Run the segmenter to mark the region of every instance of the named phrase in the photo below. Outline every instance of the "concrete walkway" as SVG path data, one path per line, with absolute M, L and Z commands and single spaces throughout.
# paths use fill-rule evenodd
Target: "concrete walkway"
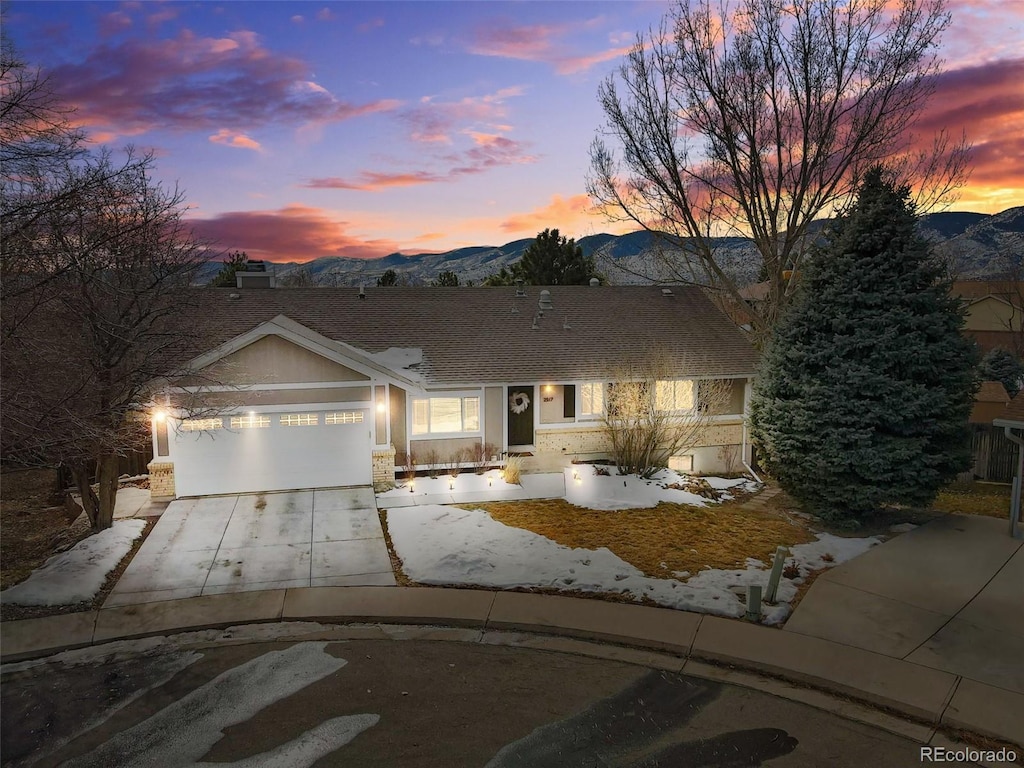
M 363 487 L 186 499 L 170 503 L 106 600 L 104 607 L 134 604 L 223 593 L 314 586 L 390 585 L 396 584 L 371 488 Z
M 819 638 L 943 671 L 1018 694 L 1024 694 L 1024 542 L 1007 536 L 1005 521 L 995 518 L 951 514 L 889 541 L 848 562 L 820 574 L 785 626 L 785 632 Z M 1024 719 L 1018 726 L 1024 732 Z
M 906 726 L 922 744 L 928 743 L 939 726 L 967 730 L 1024 746 L 1024 695 L 917 663 L 823 639 L 722 618 L 665 609 L 556 596 L 463 589 L 379 587 L 310 587 L 207 596 L 104 608 L 98 611 L 3 623 L 0 628 L 4 661 L 43 655 L 60 650 L 118 640 L 190 630 L 268 622 L 370 623 L 366 636 L 389 637 L 380 625 L 421 624 L 466 628 L 457 637 L 438 629 L 437 637 L 482 642 L 496 631 L 518 630 L 560 636 L 523 641 L 531 647 L 578 653 L 575 637 L 614 645 L 608 657 L 628 657 L 636 651 L 614 651 L 614 646 L 628 646 L 659 654 L 660 664 L 683 672 L 718 664 L 758 672 L 818 688 L 891 710 L 915 721 Z M 293 635 L 309 639 L 325 630 L 317 624 L 304 631 L 299 623 Z M 718 677 L 727 681 L 730 672 L 720 669 Z

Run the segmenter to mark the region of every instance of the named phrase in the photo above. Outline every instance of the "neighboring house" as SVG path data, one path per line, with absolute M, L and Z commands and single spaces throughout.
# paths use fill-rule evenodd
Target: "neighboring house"
M 1003 384 L 997 381 L 983 381 L 975 396 L 969 420 L 971 424 L 991 424 L 993 419 L 999 417 L 1003 412 L 1006 406 L 1010 402 L 1010 398 Z
M 449 462 L 457 455 L 489 459 L 509 453 L 526 454 L 526 469 L 566 465 L 574 458 L 605 457 L 608 446 L 602 424 L 606 387 L 625 371 L 644 372 L 654 359 L 666 366 L 662 386 L 680 411 L 701 403 L 702 380 L 728 380 L 731 392 L 727 406 L 716 416 L 703 444 L 676 461 L 697 471 L 718 471 L 738 457 L 750 458 L 744 422 L 757 356 L 747 339 L 696 287 L 567 286 L 563 287 L 427 288 L 387 287 L 359 289 L 203 289 L 201 319 L 209 335 L 210 350 L 188 364 L 189 375 L 168 380 L 154 399 L 152 493 L 157 498 L 362 484 L 388 487 L 398 473 Z
M 1006 280 L 1002 281 L 955 281 L 951 287 L 951 294 L 965 302 L 966 312 L 964 332 L 978 343 L 982 355 L 994 348 L 1000 347 L 1012 352 L 1019 357 L 1024 357 L 1024 285 L 1017 281 Z M 740 294 L 755 312 L 768 297 L 769 282 L 761 282 L 740 289 Z M 723 302 L 723 307 L 738 325 L 744 326 L 750 322 L 750 309 L 737 305 L 733 302 Z
M 995 348 L 1003 348 L 1020 356 L 1024 355 L 1024 286 L 1015 281 L 958 281 L 953 284 L 952 293 L 966 302 L 967 312 L 964 332 L 977 342 L 983 355 Z
M 1010 525 L 1010 535 L 1015 538 L 1024 538 L 1024 501 L 1022 491 L 1024 484 L 1024 394 L 1018 394 L 1006 407 L 1003 413 L 993 421 L 995 427 L 1002 428 L 1007 439 L 1016 444 L 1016 467 L 1014 473 L 1009 513 Z

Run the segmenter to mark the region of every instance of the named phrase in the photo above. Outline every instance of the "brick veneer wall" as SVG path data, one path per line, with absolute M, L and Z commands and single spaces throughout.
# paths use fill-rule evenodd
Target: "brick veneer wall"
M 536 431 L 534 443 L 538 453 L 591 454 L 609 452 L 610 445 L 603 426 L 588 426 L 565 430 L 549 431 Z M 709 427 L 703 439 L 693 447 L 736 445 L 742 443 L 742 423 L 738 421 L 734 423 L 714 424 Z
M 172 462 L 153 460 L 147 466 L 149 477 L 151 500 L 156 501 L 167 501 L 172 500 L 176 497 L 175 486 L 174 466 Z
M 396 450 L 393 445 L 386 449 L 372 451 L 372 474 L 374 490 L 378 492 L 395 488 L 395 462 Z

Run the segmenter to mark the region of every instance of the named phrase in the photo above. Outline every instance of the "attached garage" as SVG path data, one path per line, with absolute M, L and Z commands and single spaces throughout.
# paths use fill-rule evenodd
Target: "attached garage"
M 294 410 L 271 412 L 249 412 L 204 419 L 187 419 L 176 423 L 171 434 L 171 456 L 175 464 L 176 496 L 193 496 L 371 484 L 372 419 L 370 409 L 320 410 L 305 406 Z

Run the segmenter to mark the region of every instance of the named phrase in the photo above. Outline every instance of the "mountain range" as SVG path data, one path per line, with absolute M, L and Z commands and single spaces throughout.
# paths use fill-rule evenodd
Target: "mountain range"
M 337 286 L 373 285 L 387 269 L 394 269 L 402 280 L 411 284 L 428 284 L 446 269 L 455 272 L 462 283 L 480 283 L 488 276 L 516 262 L 534 239 L 514 240 L 501 246 L 471 246 L 440 253 L 403 254 L 397 253 L 375 259 L 320 257 L 306 263 L 266 263 L 276 274 L 280 282 L 305 272 L 314 284 Z M 1013 207 L 995 215 L 967 212 L 944 212 L 925 215 L 920 220 L 921 233 L 933 242 L 937 254 L 946 261 L 958 279 L 996 279 L 1024 266 L 1024 207 Z M 671 260 L 673 253 L 660 244 L 656 235 L 645 230 L 622 235 L 596 234 L 577 240 L 585 255 L 594 257 L 599 270 L 614 284 L 648 283 L 657 279 L 668 281 L 679 278 L 663 268 L 666 255 Z M 716 238 L 720 262 L 742 285 L 756 282 L 759 266 L 752 243 L 744 238 Z M 205 284 L 220 270 L 221 262 L 209 262 L 200 273 L 198 282 Z

